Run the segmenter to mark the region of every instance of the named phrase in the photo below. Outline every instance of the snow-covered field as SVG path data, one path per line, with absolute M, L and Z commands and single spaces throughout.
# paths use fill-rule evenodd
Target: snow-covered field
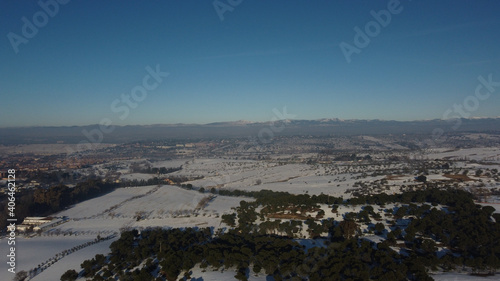
M 63 251 L 93 240 L 99 235 L 102 237 L 118 233 L 123 229 L 155 227 L 205 227 L 224 228 L 220 218 L 223 214 L 234 212 L 230 209 L 238 206 L 241 200 L 251 201 L 251 198 L 218 196 L 209 198 L 213 194 L 184 189 L 176 186 L 162 185 L 124 188 L 120 188 L 106 195 L 80 203 L 54 215 L 69 217 L 68 221 L 36 237 L 30 238 L 17 237 L 17 271 L 35 268 Z M 181 170 L 168 175 L 204 178 L 187 182 L 196 187 L 254 191 L 265 189 L 301 194 L 307 193 L 311 195 L 322 193 L 347 198 L 352 195 L 345 192 L 354 188 L 359 181 L 372 182 L 387 180 L 385 193 L 399 192 L 399 186 L 413 182 L 413 174 L 391 177 L 370 174 L 377 169 L 397 169 L 404 167 L 405 163 L 387 164 L 379 166 L 362 166 L 355 163 L 312 164 L 285 162 L 277 159 L 269 161 L 214 159 L 197 159 L 189 158 L 148 163 L 153 167 L 163 167 L 172 168 L 182 166 Z M 428 159 L 454 160 L 465 159 L 489 162 L 480 164 L 476 163 L 457 162 L 459 166 L 457 170 L 470 169 L 469 177 L 474 180 L 460 184 L 466 185 L 479 184 L 479 180 L 483 179 L 487 187 L 499 186 L 492 178 L 474 177 L 474 169 L 500 168 L 500 148 L 475 148 L 458 150 L 446 149 L 430 151 L 424 156 Z M 62 273 L 69 269 L 79 270 L 81 262 L 98 254 L 105 254 L 109 252 L 109 245 L 116 238 L 88 246 L 63 257 L 32 280 L 58 280 Z M 234 280 L 235 271 L 216 272 L 194 268 L 192 276 L 193 280 Z M 434 275 L 435 280 L 500 280 L 500 277 L 481 278 L 456 273 Z M 128 165 L 134 161 L 120 163 L 121 179 L 148 179 L 157 175 L 135 173 L 129 173 Z M 340 218 L 348 212 L 360 212 L 361 206 L 340 206 L 337 213 L 332 213 L 328 207 L 324 207 L 326 217 Z M 7 266 L 4 262 L 0 267 L 0 280 L 12 280 L 13 274 L 7 272 Z M 439 172 L 427 176 L 429 181 L 449 180 Z M 250 272 L 249 280 L 257 281 L 272 280 L 263 275 L 255 276 Z M 0 253 L 7 253 L 8 247 L 6 239 L 0 239 Z M 375 210 L 381 212 L 383 225 L 389 228 L 383 210 Z M 102 164 L 97 168 L 100 174 L 106 174 L 106 166 Z M 487 201 L 500 212 L 500 203 Z M 368 239 L 378 239 L 381 237 L 366 234 Z M 387 204 L 385 208 L 393 209 L 393 204 Z
M 113 213 L 115 217 L 133 217 L 136 211 L 145 211 L 152 212 L 153 217 L 161 215 L 161 211 L 174 211 L 191 210 L 195 208 L 201 199 L 209 195 L 200 193 L 194 190 L 188 190 L 175 186 L 163 185 L 161 186 L 149 186 L 125 188 L 120 188 L 106 195 L 83 202 L 76 205 L 69 209 L 56 214 L 58 216 L 67 216 L 71 218 L 84 218 L 110 216 L 109 213 Z M 238 204 L 244 198 L 218 196 L 205 210 L 223 212 Z
M 432 278 L 437 281 L 461 281 L 470 280 L 474 281 L 487 280 L 500 280 L 500 276 L 491 276 L 485 277 L 473 276 L 465 274 L 455 273 L 443 273 L 439 274 L 431 275 Z
M 95 240 L 97 235 L 61 236 L 42 236 L 31 238 L 18 237 L 16 240 L 16 272 L 23 270 L 27 272 L 45 263 L 58 254 L 64 251 L 72 248 Z M 59 280 L 60 276 L 68 269 L 80 270 L 80 264 L 86 259 L 92 258 L 97 254 L 105 254 L 109 253 L 109 246 L 117 238 L 97 243 L 84 248 L 67 255 L 63 258 L 52 264 L 45 270 L 30 280 L 45 281 L 54 281 Z M 7 271 L 8 267 L 7 263 L 1 263 L 0 268 L 0 280 L 13 280 L 14 274 Z M 8 253 L 8 247 L 6 239 L 0 239 L 0 249 L 1 253 Z
M 191 281 L 232 281 L 237 280 L 233 277 L 237 274 L 234 270 L 216 271 L 210 270 L 212 269 L 207 269 L 203 270 L 198 267 L 196 267 L 191 270 L 192 274 L 191 275 Z M 266 277 L 266 275 L 261 273 L 256 275 L 255 273 L 249 271 L 248 278 L 249 281 L 274 281 L 274 278 L 270 277 Z
M 201 177 L 203 178 L 186 182 L 196 187 L 232 189 L 238 189 L 250 191 L 257 191 L 263 189 L 268 189 L 276 191 L 285 191 L 296 194 L 308 193 L 312 195 L 322 193 L 337 196 L 351 197 L 351 193 L 346 193 L 358 181 L 372 182 L 383 179 L 385 176 L 367 176 L 374 172 L 385 170 L 399 171 L 406 167 L 408 163 L 386 163 L 360 164 L 351 161 L 328 164 L 316 164 L 294 163 L 276 158 L 272 160 L 239 160 L 218 158 L 180 159 L 152 162 L 145 160 L 136 160 L 148 162 L 152 167 L 178 167 L 182 166 L 182 170 L 169 174 L 173 176 L 184 176 L 194 178 Z M 425 152 L 418 158 L 431 160 L 438 159 L 442 161 L 468 160 L 483 161 L 488 163 L 474 163 L 463 161 L 457 161 L 452 164 L 455 173 L 469 170 L 469 176 L 476 186 L 481 179 L 487 188 L 499 187 L 498 183 L 491 179 L 475 177 L 474 172 L 479 169 L 487 170 L 500 169 L 500 148 L 485 147 L 465 149 L 441 148 L 433 149 Z M 414 173 L 399 178 L 389 179 L 389 193 L 399 192 L 399 186 L 413 182 Z M 123 168 L 121 179 L 135 179 L 139 180 L 152 178 L 157 175 L 134 173 L 130 174 Z M 428 175 L 428 180 L 438 181 L 451 180 L 443 176 L 443 171 L 435 171 L 437 173 Z M 372 154 L 374 158 L 384 158 L 389 157 L 385 151 L 379 154 Z M 396 152 L 401 157 L 410 156 Z M 292 155 L 283 158 L 292 159 Z
M 118 189 L 106 195 L 83 202 L 67 210 L 60 212 L 57 216 L 67 216 L 71 220 L 51 230 L 52 232 L 75 233 L 88 233 L 97 234 L 101 231 L 105 234 L 118 231 L 122 228 L 159 226 L 174 227 L 184 227 L 207 226 L 220 227 L 220 216 L 225 213 L 232 212 L 231 208 L 238 206 L 241 200 L 252 200 L 250 198 L 218 196 L 210 200 L 207 205 L 200 206 L 200 201 L 210 196 L 210 194 L 203 194 L 193 190 L 187 190 L 174 186 L 162 185 L 164 186 L 149 186 Z
M 98 254 L 108 255 L 110 251 L 109 246 L 115 241 L 119 238 L 117 236 L 116 238 L 93 245 L 85 248 L 65 257 L 59 261 L 54 264 L 31 280 L 40 281 L 55 281 L 60 280 L 60 276 L 67 270 L 73 269 L 79 272 L 81 269 L 80 264 L 85 260 L 94 258 Z
M 486 148 L 483 147 L 479 148 L 455 149 L 439 150 L 430 151 L 427 155 L 429 159 L 448 159 L 457 160 L 464 159 L 480 161 L 486 161 L 491 162 L 500 163 L 500 148 L 492 147 L 488 147 Z
M 319 166 L 304 164 L 287 164 L 276 162 L 241 160 L 211 159 L 197 159 L 183 166 L 183 170 L 173 174 L 192 176 L 203 176 L 203 179 L 195 180 L 188 182 L 194 186 L 207 188 L 218 187 L 216 188 L 237 189 L 251 191 L 257 191 L 263 189 L 269 189 L 275 191 L 284 191 L 296 194 L 308 193 L 312 195 L 318 195 L 322 193 L 334 196 L 349 196 L 344 192 L 353 186 L 354 182 L 359 180 L 355 178 L 360 173 L 326 173 L 326 168 Z M 375 180 L 383 178 L 383 176 L 371 178 Z
M 153 178 L 157 175 L 151 174 L 133 173 L 129 173 L 131 174 L 124 174 L 120 176 L 120 179 L 125 180 L 148 180 Z
M 225 227 L 221 222 L 220 215 L 231 211 L 232 207 L 238 206 L 241 200 L 252 200 L 248 198 L 218 196 L 210 201 L 204 206 L 199 205 L 200 200 L 206 198 L 210 194 L 202 194 L 193 190 L 187 190 L 174 186 L 163 185 L 127 188 L 118 189 L 106 195 L 83 202 L 59 213 L 55 216 L 68 216 L 68 221 L 38 236 L 31 238 L 18 237 L 16 243 L 17 266 L 16 271 L 33 269 L 63 251 L 96 239 L 97 235 L 103 237 L 117 233 L 123 228 L 172 227 Z M 56 281 L 67 269 L 79 270 L 82 262 L 99 254 L 105 254 L 109 252 L 109 244 L 117 238 L 89 246 L 66 256 L 59 260 L 32 280 L 43 280 Z M 7 271 L 7 264 L 2 263 L 0 270 L 0 280 L 11 280 L 13 274 Z M 0 251 L 7 254 L 8 250 L 7 239 L 0 239 Z M 142 216 L 138 221 L 137 215 Z

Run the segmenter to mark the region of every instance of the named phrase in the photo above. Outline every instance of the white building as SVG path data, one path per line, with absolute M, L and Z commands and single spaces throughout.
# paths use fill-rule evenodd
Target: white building
M 31 225 L 36 226 L 44 224 L 53 220 L 49 217 L 26 217 L 23 222 L 22 224 L 25 225 Z
M 18 225 L 17 228 L 19 231 L 24 232 L 30 228 L 30 227 L 35 231 L 43 231 L 56 226 L 64 222 L 65 222 L 65 220 L 61 218 L 43 217 L 26 217 L 21 225 Z
M 43 231 L 56 226 L 64 222 L 64 220 L 59 218 L 58 219 L 54 219 L 50 221 L 40 225 L 35 226 L 33 229 L 35 231 Z

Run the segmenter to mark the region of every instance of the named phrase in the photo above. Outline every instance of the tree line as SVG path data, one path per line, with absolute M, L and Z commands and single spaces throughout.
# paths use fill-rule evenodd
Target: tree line
M 24 191 L 17 194 L 16 199 L 17 203 L 15 213 L 18 221 L 22 221 L 25 217 L 32 216 L 47 216 L 56 212 L 60 211 L 69 206 L 89 199 L 97 197 L 112 191 L 119 185 L 98 179 L 91 179 L 77 184 L 73 187 L 69 187 L 61 184 L 46 189 L 42 188 Z M 7 222 L 7 212 L 0 212 L 0 229 L 5 230 Z M 1 210 L 6 210 L 7 206 L 7 201 L 5 200 L 0 203 Z
M 374 243 L 362 238 L 359 225 L 370 221 L 369 217 L 381 219 L 370 204 L 357 213 L 348 213 L 340 222 L 333 219 L 309 218 L 305 220 L 264 220 L 259 224 L 254 223 L 261 214 L 255 210 L 259 207 L 267 207 L 276 209 L 316 205 L 333 199 L 320 196 L 298 196 L 280 192 L 262 191 L 253 193 L 257 199 L 253 202 L 241 201 L 234 214 L 224 214 L 221 219 L 233 229 L 215 232 L 213 228 L 151 229 L 140 232 L 136 230 L 122 233 L 122 237 L 111 245 L 111 253 L 108 260 L 98 257 L 83 264 L 81 275 L 92 280 L 104 280 L 111 278 L 122 280 L 190 280 L 192 268 L 197 265 L 204 270 L 233 269 L 237 280 L 247 280 L 250 274 L 260 273 L 281 280 L 433 280 L 428 274 L 429 269 L 450 271 L 458 268 L 469 267 L 477 274 L 494 274 L 500 265 L 500 215 L 494 213 L 494 208 L 476 205 L 470 193 L 458 190 L 430 189 L 395 195 L 382 194 L 346 200 L 345 204 L 367 203 L 380 205 L 398 202 L 405 203 L 400 207 L 385 210 L 394 217 L 393 225 L 387 230 L 381 222 L 368 227 L 373 231 L 384 238 L 383 242 Z M 326 247 L 314 247 L 308 250 L 294 239 L 294 234 L 300 231 L 306 225 L 311 238 L 322 238 Z M 409 220 L 407 226 L 397 225 L 398 220 Z M 399 247 L 404 255 L 394 251 L 391 247 Z
M 144 167 L 144 168 L 138 165 L 131 165 L 131 168 L 130 168 L 133 173 L 137 173 L 156 174 L 166 174 L 171 173 L 182 170 L 182 166 L 178 167 L 170 167 L 172 168 L 163 167 L 157 168 L 159 167 L 154 167 L 148 166 Z
M 395 252 L 383 243 L 376 244 L 356 238 L 346 239 L 340 242 L 332 243 L 327 248 L 319 247 L 307 250 L 297 242 L 286 237 L 233 231 L 222 233 L 212 233 L 212 229 L 207 228 L 201 229 L 188 228 L 184 229 L 152 229 L 140 232 L 136 230 L 124 232 L 119 240 L 112 243 L 109 259 L 99 255 L 82 263 L 82 270 L 78 276 L 70 270 L 62 276 L 61 280 L 66 281 L 74 280 L 79 276 L 94 280 L 114 279 L 135 281 L 150 280 L 165 280 L 172 281 L 181 279 L 190 280 L 193 266 L 199 265 L 204 270 L 235 269 L 235 280 L 247 280 L 250 274 L 264 274 L 278 280 L 425 280 L 432 280 L 427 274 L 424 267 L 416 265 Z

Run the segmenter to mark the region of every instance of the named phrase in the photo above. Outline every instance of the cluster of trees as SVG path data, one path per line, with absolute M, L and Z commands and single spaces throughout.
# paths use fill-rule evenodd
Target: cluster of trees
M 115 189 L 118 185 L 105 181 L 92 179 L 77 184 L 72 188 L 65 185 L 59 185 L 44 189 L 40 188 L 35 190 L 24 191 L 16 195 L 17 204 L 16 205 L 16 218 L 21 221 L 28 216 L 47 216 L 55 212 L 61 211 L 66 207 L 92 198 L 100 196 Z M 0 212 L 0 229 L 5 230 L 7 223 L 7 217 L 8 212 Z M 1 210 L 6 210 L 7 206 L 7 201 L 5 200 L 0 203 Z
M 368 206 L 364 206 L 362 210 L 358 213 L 350 212 L 345 214 L 344 219 L 347 220 L 355 220 L 363 223 L 367 223 L 371 222 L 371 220 L 370 216 L 376 220 L 379 221 L 381 220 L 381 216 L 377 211 L 376 213 L 371 205 L 366 205 Z M 334 206 L 333 210 L 339 207 L 335 206 Z
M 473 202 L 473 195 L 467 191 L 450 188 L 445 189 L 429 188 L 424 190 L 410 191 L 398 194 L 394 194 L 390 195 L 385 193 L 358 196 L 345 200 L 341 197 L 336 197 L 324 194 L 316 195 L 302 194 L 296 195 L 285 192 L 275 191 L 263 189 L 258 191 L 250 191 L 222 189 L 217 190 L 213 187 L 210 192 L 216 194 L 227 196 L 248 197 L 255 198 L 260 205 L 268 206 L 279 209 L 283 209 L 292 205 L 299 208 L 304 205 L 308 209 L 316 207 L 319 204 L 330 204 L 364 205 L 371 204 L 382 205 L 395 202 L 404 203 L 422 203 L 426 202 L 452 206 Z
M 143 186 L 158 185 L 167 184 L 166 179 L 164 178 L 154 177 L 146 180 L 142 179 L 140 180 L 136 179 L 130 180 L 122 180 L 118 185 L 118 187 L 132 187 Z M 199 179 L 203 177 L 191 177 L 185 176 L 179 175 L 181 176 L 170 176 L 169 175 L 168 180 L 178 186 L 189 190 L 193 188 L 191 184 L 187 184 L 187 185 L 180 183 L 182 182 Z
M 500 214 L 492 214 L 496 210 L 490 206 L 482 207 L 470 202 L 465 204 L 457 204 L 441 210 L 424 205 L 418 207 L 414 205 L 407 208 L 400 208 L 396 214 L 400 216 L 409 215 L 416 215 L 419 219 L 412 219 L 410 224 L 406 227 L 404 237 L 400 234 L 398 238 L 404 239 L 406 243 L 416 256 L 422 260 L 426 266 L 434 267 L 439 266 L 450 270 L 456 267 L 465 266 L 472 268 L 478 272 L 486 272 L 493 274 L 500 265 Z M 446 255 L 438 258 L 436 254 L 437 245 L 445 249 Z
M 178 280 L 181 274 L 189 281 L 190 269 L 198 264 L 205 270 L 236 269 L 235 280 L 248 280 L 249 274 L 262 273 L 272 277 L 277 280 L 433 280 L 426 274 L 425 267 L 414 263 L 393 251 L 384 243 L 374 244 L 365 240 L 354 238 L 332 243 L 327 247 L 312 248 L 308 251 L 294 240 L 281 236 L 252 233 L 241 233 L 234 231 L 212 234 L 211 229 L 198 229 L 188 228 L 183 230 L 177 229 L 152 229 L 140 233 L 136 230 L 122 233 L 121 239 L 112 243 L 110 257 L 107 261 L 103 256 L 99 255 L 82 263 L 83 276 L 95 280 L 103 280 L 117 277 L 121 280 Z M 76 276 L 70 269 L 60 280 L 75 280 L 67 278 Z
M 204 255 L 203 250 L 204 245 L 212 240 L 211 228 L 199 229 L 188 228 L 183 230 L 179 229 L 172 229 L 168 230 L 160 229 L 147 230 L 140 233 L 136 230 L 128 231 L 122 233 L 120 239 L 114 242 L 110 245 L 111 255 L 107 260 L 98 255 L 93 259 L 84 261 L 81 266 L 83 269 L 83 276 L 95 280 L 105 280 L 112 276 L 117 276 L 119 280 L 176 280 L 182 270 L 187 270 L 192 268 L 196 264 L 201 262 L 201 257 Z M 131 270 L 144 262 L 143 268 L 139 269 Z M 158 276 L 151 276 L 154 271 L 158 272 Z
M 260 206 L 258 201 L 251 202 L 241 201 L 239 206 L 233 209 L 237 212 L 230 214 L 225 214 L 221 216 L 222 221 L 229 226 L 234 228 L 241 233 L 275 234 L 292 238 L 299 238 L 304 225 L 307 226 L 307 230 L 311 238 L 318 238 L 324 233 L 328 233 L 329 229 L 333 224 L 333 219 L 326 219 L 316 223 L 316 219 L 309 216 L 303 220 L 290 220 L 286 219 L 282 221 L 281 219 L 270 220 L 266 217 L 269 213 L 268 209 L 277 208 L 276 205 L 269 203 L 263 207 L 259 213 L 255 209 Z M 279 200 L 276 202 L 277 206 L 282 206 Z M 263 222 L 256 223 L 257 217 Z M 287 205 L 291 208 L 294 208 L 294 205 Z
M 137 173 L 156 174 L 166 174 L 171 173 L 182 170 L 182 166 L 178 167 L 170 167 L 172 168 L 160 167 L 160 168 L 148 166 L 144 168 L 141 167 L 137 165 L 132 165 L 131 168 L 132 172 Z
M 393 225 L 385 235 L 386 229 L 382 223 L 377 223 L 371 227 L 377 235 L 385 236 L 387 245 L 396 246 L 400 239 L 399 246 L 405 248 L 410 258 L 427 267 L 434 269 L 440 267 L 446 270 L 451 270 L 462 267 L 470 267 L 475 273 L 493 274 L 500 266 L 500 214 L 494 213 L 495 209 L 490 206 L 481 206 L 474 203 L 470 194 L 462 191 L 429 190 L 420 192 L 416 198 L 413 194 L 398 196 L 399 199 L 405 198 L 406 202 L 415 201 L 424 194 L 429 202 L 420 204 L 411 203 L 392 209 L 387 209 L 394 218 Z M 358 213 L 347 213 L 339 226 L 350 222 L 351 228 L 355 231 L 356 223 L 368 222 L 368 215 L 375 217 L 372 206 L 365 206 L 363 210 Z M 335 226 L 329 230 L 332 241 L 342 237 L 342 229 Z M 396 222 L 402 219 L 409 222 L 407 226 L 397 224 Z
M 52 171 L 48 172 L 36 170 L 32 171 L 23 171 L 21 170 L 19 174 L 19 178 L 25 178 L 36 181 L 42 184 L 54 184 L 64 182 L 72 182 L 82 178 L 82 175 L 76 172 L 70 172 L 58 170 L 59 171 Z
M 258 232 L 261 234 L 272 234 L 290 237 L 294 237 L 301 231 L 303 226 L 303 222 L 299 220 L 287 220 L 283 221 L 279 220 L 274 220 L 272 221 L 266 221 L 259 224 Z
M 372 160 L 371 156 L 370 155 L 366 155 L 362 157 L 358 156 L 355 154 L 343 154 L 345 155 L 341 155 L 334 158 L 334 161 L 353 161 L 368 160 Z
M 33 195 L 34 191 L 30 190 L 31 191 L 24 191 L 16 193 L 16 205 L 15 214 L 18 221 L 22 221 L 25 217 L 34 215 L 33 214 L 30 207 L 33 201 Z M 0 233 L 4 233 L 7 229 L 9 214 L 8 209 L 8 200 L 4 197 L 0 202 Z
M 63 185 L 54 186 L 47 189 L 36 189 L 33 196 L 33 202 L 30 209 L 34 214 L 40 215 L 44 215 L 56 212 L 61 210 L 68 206 L 99 196 L 114 190 L 116 186 L 116 184 L 110 182 L 99 180 L 87 180 L 87 181 L 79 183 L 73 188 Z
M 341 242 L 333 243 L 326 248 L 314 248 L 309 251 L 308 256 L 304 262 L 303 268 L 309 269 L 308 274 L 308 280 L 421 280 L 425 281 L 429 280 L 433 280 L 426 272 L 425 267 L 419 264 L 415 264 L 413 261 L 402 256 L 390 249 L 386 243 L 379 243 L 376 245 L 365 240 L 355 239 L 347 239 Z
M 445 189 L 429 188 L 424 190 L 412 191 L 405 192 L 398 194 L 389 195 L 384 193 L 354 197 L 346 200 L 345 204 L 358 205 L 374 204 L 381 205 L 398 202 L 401 203 L 422 203 L 426 202 L 451 206 L 473 203 L 473 196 L 471 193 L 461 190 L 451 188 Z
M 395 225 L 387 233 L 383 224 L 379 222 L 370 227 L 378 235 L 383 235 L 389 244 L 395 246 L 397 239 L 403 240 L 412 254 L 428 266 L 441 266 L 447 269 L 463 266 L 470 267 L 477 271 L 487 271 L 492 272 L 500 266 L 500 214 L 494 214 L 494 207 L 482 207 L 474 203 L 472 194 L 461 190 L 428 189 L 421 191 L 416 191 L 393 195 L 380 194 L 349 199 L 344 204 L 377 204 L 382 205 L 395 202 L 407 204 L 393 210 L 394 220 L 405 218 L 410 220 L 409 226 L 401 228 Z M 365 206 L 359 213 L 346 213 L 342 222 L 336 222 L 331 219 L 320 220 L 309 217 L 301 221 L 266 220 L 267 214 L 284 210 L 310 210 L 326 200 L 323 196 L 293 195 L 287 193 L 263 190 L 252 194 L 258 199 L 251 203 L 242 201 L 234 214 L 225 214 L 222 221 L 240 231 L 264 234 L 278 234 L 290 237 L 297 237 L 303 226 L 302 221 L 306 226 L 310 238 L 318 238 L 327 232 L 332 241 L 340 241 L 358 236 L 360 232 L 359 223 L 371 223 L 372 218 L 381 222 L 381 215 L 370 205 Z M 446 255 L 441 254 L 438 259 L 437 246 L 444 247 Z M 260 217 L 263 222 L 255 225 L 256 217 Z M 254 212 L 258 207 L 262 207 L 260 213 Z M 340 200 L 329 198 L 328 200 L 336 202 Z M 444 206 L 441 210 L 438 205 Z
M 283 207 L 288 207 L 289 205 L 300 206 L 315 207 L 319 204 L 339 204 L 344 203 L 344 199 L 341 197 L 336 197 L 324 194 L 317 195 L 301 194 L 298 195 L 280 191 L 275 191 L 264 189 L 257 191 L 253 191 L 222 189 L 217 189 L 213 188 L 208 192 L 224 196 L 241 197 L 246 197 L 255 198 L 259 204 L 266 205 L 269 203 L 276 205 L 277 208 L 283 209 Z
M 157 177 L 152 178 L 147 180 L 142 179 L 140 180 L 135 179 L 131 180 L 123 180 L 119 183 L 119 187 L 126 187 L 145 186 L 154 185 L 165 184 L 165 182 L 164 180 Z
M 472 268 L 477 272 L 495 272 L 500 266 L 500 215 L 492 213 L 495 209 L 474 204 L 471 194 L 463 191 L 431 189 L 396 195 L 378 195 L 350 199 L 346 203 L 368 202 L 382 204 L 398 202 L 407 203 L 400 207 L 386 210 L 397 220 L 402 219 L 409 220 L 408 226 L 394 225 L 387 232 L 382 222 L 371 226 L 375 233 L 386 238 L 383 242 L 375 244 L 361 238 L 360 223 L 368 223 L 370 217 L 377 219 L 377 214 L 371 205 L 366 206 L 358 213 L 349 213 L 341 222 L 333 219 L 279 220 L 265 220 L 258 225 L 254 222 L 261 215 L 255 211 L 260 205 L 270 210 L 314 205 L 330 199 L 319 196 L 294 196 L 287 193 L 267 191 L 254 192 L 257 201 L 251 202 L 242 201 L 233 214 L 222 215 L 222 221 L 234 228 L 226 232 L 213 233 L 213 229 L 150 229 L 140 233 L 136 230 L 122 233 L 122 237 L 111 245 L 111 256 L 107 259 L 97 257 L 82 264 L 85 277 L 101 280 L 111 277 L 121 280 L 178 280 L 181 273 L 189 281 L 190 269 L 197 265 L 208 270 L 235 269 L 237 280 L 247 280 L 250 273 L 263 273 L 277 280 L 432 280 L 426 272 L 429 268 L 450 270 L 464 266 Z M 311 238 L 327 237 L 325 247 L 317 247 L 307 250 L 292 238 L 306 226 Z M 405 255 L 401 255 L 391 249 L 394 245 L 405 248 Z M 75 276 L 72 271 L 66 275 Z

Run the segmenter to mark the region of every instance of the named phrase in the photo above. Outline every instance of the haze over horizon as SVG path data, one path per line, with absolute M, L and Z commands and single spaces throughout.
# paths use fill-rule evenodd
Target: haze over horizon
M 202 124 L 243 120 L 258 122 L 272 121 L 285 106 L 292 119 L 315 120 L 324 118 L 393 120 L 402 121 L 438 119 L 446 117 L 498 117 L 500 71 L 499 28 L 500 3 L 496 1 L 411 1 L 407 0 L 330 2 L 280 1 L 165 1 L 145 2 L 40 0 L 36 1 L 4 1 L 0 3 L 1 32 L 4 36 L 0 46 L 0 66 L 2 73 L 0 127 L 37 126 L 65 126 L 97 124 L 106 119 L 114 125 L 138 125 L 188 123 Z M 357 50 L 346 56 L 342 49 L 347 44 Z M 356 44 L 363 36 L 367 38 L 363 46 Z M 129 98 L 135 90 L 137 99 Z
M 213 125 L 228 126 L 257 125 L 259 124 L 264 125 L 271 124 L 275 122 L 285 121 L 310 122 L 317 124 L 324 122 L 359 122 L 367 121 L 370 122 L 380 122 L 384 123 L 391 122 L 396 122 L 402 124 L 420 122 L 429 122 L 445 120 L 449 122 L 447 128 L 448 130 L 460 121 L 456 121 L 456 118 L 447 120 L 438 118 L 432 119 L 399 120 L 389 119 L 353 119 L 331 118 L 305 119 L 271 119 L 272 120 L 262 121 L 242 120 L 222 121 L 218 121 L 202 123 L 185 123 L 181 122 L 175 123 L 162 123 L 140 124 L 117 124 L 113 123 L 108 125 L 114 127 L 139 126 L 145 127 L 164 126 L 211 126 Z M 15 129 L 44 128 L 86 127 L 101 126 L 109 126 L 107 125 L 98 123 L 88 123 L 90 124 L 72 125 L 36 125 L 14 126 L 0 126 L 0 129 Z M 500 116 L 493 116 L 489 117 L 479 117 L 461 118 L 459 119 L 476 120 L 496 120 L 500 119 Z

